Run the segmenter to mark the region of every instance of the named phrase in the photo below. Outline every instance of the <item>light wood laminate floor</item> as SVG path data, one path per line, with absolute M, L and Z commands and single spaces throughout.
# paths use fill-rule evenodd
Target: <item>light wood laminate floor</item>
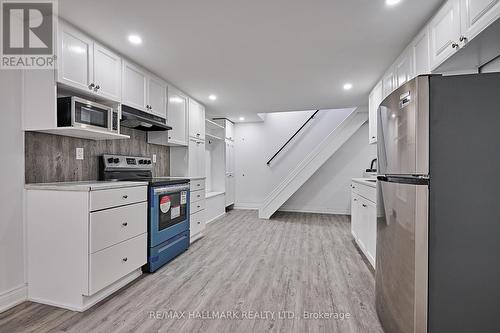
M 85 312 L 79 313 L 39 304 L 26 302 L 0 314 L 0 332 L 218 332 L 382 332 L 374 307 L 374 276 L 351 241 L 349 216 L 293 213 L 278 213 L 270 221 L 258 220 L 256 211 L 241 211 L 235 210 L 207 227 L 206 236 L 191 246 L 189 250 L 154 274 L 145 275 Z M 349 314 L 347 319 L 303 319 L 303 311 L 320 313 Z M 180 317 L 183 310 L 186 318 L 152 317 L 151 311 L 169 312 Z M 234 319 L 222 318 L 221 312 L 232 311 Z M 285 310 L 292 319 L 277 318 Z M 217 317 L 218 310 L 220 319 L 211 319 L 206 316 Z M 199 317 L 189 320 L 189 315 Z

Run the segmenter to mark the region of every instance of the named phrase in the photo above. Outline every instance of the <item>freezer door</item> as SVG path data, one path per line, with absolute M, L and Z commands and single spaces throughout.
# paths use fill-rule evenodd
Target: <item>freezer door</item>
M 419 185 L 379 181 L 378 192 L 378 204 L 382 206 L 378 213 L 377 220 L 376 278 L 376 306 L 378 315 L 386 333 L 422 333 L 427 332 L 427 307 L 428 237 L 428 185 Z
M 429 149 L 428 145 L 429 139 L 429 76 L 420 76 L 403 85 L 386 98 L 381 104 L 378 111 L 378 158 L 379 174 L 394 175 L 427 175 L 429 171 Z

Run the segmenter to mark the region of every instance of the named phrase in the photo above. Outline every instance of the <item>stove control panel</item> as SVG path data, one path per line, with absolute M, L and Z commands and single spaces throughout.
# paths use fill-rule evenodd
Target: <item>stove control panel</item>
M 104 169 L 111 169 L 136 170 L 138 169 L 149 170 L 153 168 L 152 159 L 148 157 L 127 156 L 115 155 L 103 155 Z

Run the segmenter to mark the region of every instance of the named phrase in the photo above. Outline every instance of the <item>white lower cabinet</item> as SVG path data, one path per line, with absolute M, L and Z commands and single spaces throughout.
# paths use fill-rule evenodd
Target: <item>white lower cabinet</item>
M 89 185 L 82 185 L 75 188 L 58 189 L 33 186 L 27 187 L 26 196 L 28 286 L 28 300 L 65 308 L 76 311 L 84 311 L 142 274 L 141 267 L 147 262 L 147 183 L 142 185 L 109 189 L 94 189 Z M 111 185 L 117 187 L 123 185 Z
M 375 269 L 377 223 L 376 218 L 377 211 L 376 206 L 376 188 L 353 181 L 351 185 L 351 232 L 358 246 L 371 264 Z
M 206 223 L 205 210 L 206 205 L 205 190 L 205 180 L 201 178 L 197 179 L 191 179 L 190 184 L 190 241 L 191 243 L 197 240 L 202 237 L 204 232 Z

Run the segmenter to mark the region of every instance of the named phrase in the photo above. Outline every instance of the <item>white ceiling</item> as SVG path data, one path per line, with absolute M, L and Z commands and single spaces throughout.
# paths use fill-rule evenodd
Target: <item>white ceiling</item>
M 373 85 L 442 2 L 442 0 L 404 0 L 395 7 L 387 7 L 383 0 L 148 0 L 59 0 L 61 16 L 111 47 L 161 76 L 205 105 L 210 113 L 237 119 L 240 115 L 252 120 L 260 112 L 340 108 L 367 104 L 367 96 Z M 142 46 L 133 46 L 126 40 L 129 33 L 136 33 L 143 37 Z M 355 85 L 351 91 L 343 91 L 343 85 L 346 81 Z M 212 93 L 219 97 L 214 103 L 207 98 Z

